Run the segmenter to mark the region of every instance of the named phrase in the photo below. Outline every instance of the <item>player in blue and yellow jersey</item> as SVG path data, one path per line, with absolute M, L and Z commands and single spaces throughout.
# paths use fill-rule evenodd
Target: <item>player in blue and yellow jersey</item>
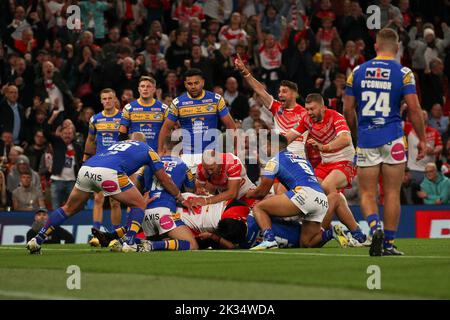
M 119 129 L 122 113 L 116 108 L 117 100 L 116 94 L 113 89 L 107 88 L 100 91 L 100 97 L 103 107 L 103 111 L 91 117 L 89 124 L 89 131 L 85 146 L 83 161 L 84 162 L 96 153 L 101 153 L 107 150 L 110 146 L 118 141 Z M 104 194 L 101 192 L 94 192 L 93 222 L 93 227 L 97 229 L 101 228 L 103 217 Z M 109 197 L 111 208 L 111 221 L 113 229 L 119 228 L 121 220 L 121 210 L 120 203 Z M 98 246 L 98 240 L 93 238 L 88 242 L 93 246 Z
M 184 84 L 187 90 L 184 94 L 174 99 L 166 112 L 166 118 L 162 127 L 159 140 L 158 150 L 162 150 L 163 138 L 170 135 L 175 124 L 178 120 L 181 126 L 183 139 L 183 150 L 182 159 L 195 174 L 197 165 L 201 163 L 202 154 L 205 149 L 214 147 L 215 141 L 220 134 L 218 127 L 220 119 L 227 129 L 236 129 L 235 124 L 224 101 L 223 97 L 218 94 L 203 90 L 204 84 L 204 79 L 200 70 L 194 68 L 187 71 L 184 76 L 185 78 Z
M 143 191 L 149 191 L 149 197 L 154 200 L 147 205 L 143 226 L 144 233 L 148 237 L 160 235 L 174 240 L 154 241 L 150 243 L 152 250 L 194 250 L 198 249 L 198 245 L 191 231 L 182 221 L 177 211 L 177 202 L 174 196 L 167 191 L 161 184 L 161 183 L 153 178 L 154 173 L 151 167 L 147 166 L 139 180 L 143 187 Z M 172 141 L 170 136 L 165 137 L 161 155 L 161 161 L 163 162 L 166 173 L 171 177 L 175 184 L 180 190 L 184 187 L 186 192 L 193 192 L 195 185 L 194 177 L 191 171 L 183 161 L 179 157 L 174 154 L 174 148 L 177 143 Z
M 259 226 L 264 233 L 264 241 L 252 249 L 259 250 L 274 248 L 278 247 L 271 225 L 271 220 L 270 216 L 289 217 L 298 215 L 303 218 L 302 234 L 300 241 L 300 247 L 310 247 L 315 246 L 316 239 L 321 240 L 321 223 L 326 214 L 328 207 L 328 202 L 327 197 L 320 185 L 308 160 L 287 150 L 288 140 L 283 136 L 279 135 L 276 140 L 277 145 L 273 144 L 269 137 L 267 147 L 267 154 L 271 155 L 275 152 L 277 152 L 276 156 L 269 160 L 262 175 L 260 185 L 255 189 L 248 192 L 246 197 L 261 199 L 265 197 L 269 192 L 276 177 L 288 191 L 286 193 L 272 196 L 257 203 L 253 208 L 253 212 Z
M 371 229 L 372 243 L 369 253 L 371 256 L 392 255 L 403 255 L 393 245 L 400 215 L 400 190 L 407 160 L 402 128 L 400 110 L 401 101 L 404 99 L 408 105 L 408 113 L 420 141 L 418 146 L 420 159 L 424 156 L 426 141 L 421 109 L 417 95 L 413 72 L 395 61 L 396 54 L 398 50 L 398 35 L 394 30 L 385 28 L 378 33 L 375 46 L 377 57 L 355 68 L 347 80 L 346 95 L 344 102 L 344 113 L 352 134 L 358 145 L 357 157 L 359 188 L 362 212 L 366 218 Z M 384 232 L 380 224 L 376 199 L 380 175 L 382 177 L 383 191 L 385 197 L 384 214 Z
M 161 128 L 164 121 L 164 116 L 167 106 L 154 98 L 156 90 L 156 80 L 147 76 L 142 76 L 139 80 L 138 89 L 140 96 L 139 98 L 126 105 L 123 110 L 122 117 L 119 130 L 120 132 L 119 140 L 127 140 L 129 135 L 135 132 L 140 132 L 145 133 L 147 144 L 155 150 L 158 148 L 158 139 Z
M 126 234 L 128 240 L 123 246 L 123 252 L 136 251 L 135 236 L 141 227 L 147 202 L 128 177 L 136 172 L 140 167 L 147 165 L 154 171 L 154 175 L 160 182 L 163 187 L 179 201 L 186 203 L 179 189 L 165 172 L 163 163 L 157 153 L 145 143 L 145 136 L 141 133 L 134 133 L 131 140 L 123 141 L 112 145 L 103 153 L 97 154 L 84 163 L 79 171 L 76 183 L 66 203 L 61 207 L 51 213 L 47 222 L 35 237 L 28 242 L 27 249 L 32 253 L 40 253 L 41 245 L 47 236 L 57 227 L 70 217 L 78 213 L 89 198 L 92 191 L 104 191 L 105 197 L 109 195 L 130 208 L 129 216 L 131 224 Z

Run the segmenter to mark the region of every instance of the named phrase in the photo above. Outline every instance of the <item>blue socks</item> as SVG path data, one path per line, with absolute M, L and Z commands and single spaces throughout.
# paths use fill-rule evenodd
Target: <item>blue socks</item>
M 392 249 L 393 247 L 396 234 L 396 231 L 386 230 L 384 230 L 384 237 L 385 235 L 384 242 L 384 246 L 383 244 L 384 249 Z
M 322 227 L 322 241 L 326 242 L 325 243 L 329 241 L 333 238 L 333 231 L 330 227 L 330 229 L 323 229 Z
M 98 229 L 96 230 L 100 230 L 101 226 L 102 226 L 102 222 L 100 221 L 94 221 L 93 224 L 93 228 Z
M 153 241 L 152 243 L 152 247 L 154 251 L 183 251 L 188 250 L 190 249 L 190 245 L 189 241 L 172 239 L 172 240 L 157 241 Z
M 355 239 L 360 243 L 364 243 L 366 241 L 367 237 L 361 230 L 360 228 L 357 228 L 357 230 L 350 232 L 350 233 L 354 239 Z
M 263 234 L 263 237 L 265 241 L 275 241 L 275 236 L 271 228 L 267 229 L 266 229 Z
M 367 221 L 370 228 L 370 235 L 374 235 L 373 234 L 377 229 L 381 228 L 380 220 L 379 219 L 379 215 L 375 213 L 376 214 L 372 214 L 367 217 Z
M 59 226 L 66 221 L 68 217 L 62 208 L 58 208 L 58 209 L 54 211 L 50 214 L 48 219 L 46 223 L 42 229 L 41 229 L 36 237 L 37 242 L 40 246 L 48 236 L 54 231 L 55 227 Z
M 127 244 L 132 246 L 135 242 L 135 238 L 136 234 L 140 231 L 141 225 L 143 221 L 145 214 L 144 210 L 143 210 L 139 208 L 132 208 L 129 213 L 129 217 L 131 221 L 131 225 L 126 234 L 128 241 L 127 239 Z

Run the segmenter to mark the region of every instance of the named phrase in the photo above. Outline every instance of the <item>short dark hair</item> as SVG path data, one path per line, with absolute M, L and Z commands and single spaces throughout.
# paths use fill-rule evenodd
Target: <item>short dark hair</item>
M 296 92 L 298 92 L 298 88 L 297 84 L 291 81 L 287 80 L 283 80 L 280 82 L 280 86 L 284 86 Z
M 150 82 L 154 85 L 156 86 L 156 80 L 153 78 L 149 76 L 142 76 L 139 78 L 138 85 L 139 86 L 141 82 L 145 81 L 149 81 Z
M 184 74 L 184 79 L 185 81 L 188 77 L 199 76 L 202 78 L 203 78 L 203 73 L 200 69 L 196 68 L 194 68 L 187 70 Z
M 322 105 L 324 105 L 324 101 L 322 96 L 320 94 L 316 93 L 312 93 L 308 95 L 305 100 L 305 103 L 310 103 L 314 102 L 318 103 Z
M 217 234 L 223 238 L 235 244 L 241 243 L 245 241 L 246 236 L 247 232 L 247 226 L 244 221 L 230 218 L 226 218 L 219 221 L 217 230 Z

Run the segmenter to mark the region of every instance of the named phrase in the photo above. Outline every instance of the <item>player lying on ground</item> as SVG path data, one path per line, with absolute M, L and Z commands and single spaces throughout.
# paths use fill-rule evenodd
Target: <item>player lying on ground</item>
M 353 161 L 355 154 L 355 150 L 353 146 L 350 131 L 344 117 L 336 111 L 327 108 L 324 104 L 324 100 L 320 94 L 311 94 L 306 97 L 305 104 L 307 113 L 303 115 L 296 127 L 285 135 L 290 144 L 297 137 L 309 132 L 309 141 L 316 149 L 320 151 L 322 162 L 316 167 L 314 171 L 324 191 L 327 195 L 332 192 L 336 192 L 351 185 L 355 172 Z M 347 204 L 339 207 L 340 212 L 337 215 L 342 223 L 349 229 L 353 245 L 360 246 L 366 244 L 367 236 L 362 232 L 354 218 Z M 340 246 L 347 246 L 347 238 L 336 224 L 334 232 L 340 234 L 337 239 L 341 239 Z M 330 215 L 323 220 L 322 226 L 326 229 L 331 229 L 331 220 Z
M 129 214 L 131 225 L 126 234 L 127 240 L 123 247 L 123 251 L 136 251 L 135 236 L 141 227 L 146 205 L 146 201 L 135 186 L 129 181 L 129 176 L 138 170 L 142 165 L 147 165 L 153 169 L 155 176 L 168 191 L 179 201 L 189 205 L 182 196 L 178 188 L 164 170 L 163 165 L 158 154 L 145 143 L 145 136 L 141 133 L 133 133 L 132 139 L 115 144 L 108 148 L 107 152 L 95 155 L 82 166 L 77 176 L 76 184 L 64 206 L 52 212 L 46 224 L 35 237 L 28 242 L 27 249 L 32 253 L 40 253 L 41 245 L 47 236 L 53 231 L 55 226 L 59 226 L 66 220 L 79 212 L 94 191 L 102 191 L 130 208 Z
M 171 238 L 175 232 L 184 228 L 188 228 L 191 236 L 194 237 L 206 232 L 217 232 L 224 231 L 223 236 L 234 243 L 239 243 L 245 241 L 245 233 L 246 229 L 245 222 L 250 210 L 246 203 L 235 199 L 225 201 L 200 207 L 196 207 L 191 210 L 181 207 L 177 207 L 175 214 L 169 214 L 157 217 L 158 213 L 148 210 L 146 212 L 142 227 L 147 237 L 153 237 L 158 235 L 163 237 L 167 236 Z M 144 246 L 138 246 L 140 251 L 165 250 L 171 250 L 167 245 L 164 249 L 161 242 L 171 243 L 169 239 L 162 241 L 140 241 Z M 112 239 L 118 236 L 112 233 L 106 233 L 96 230 L 96 235 L 99 239 L 102 246 L 107 246 Z M 183 197 L 189 200 L 197 196 L 192 193 L 183 193 Z M 172 234 L 169 234 L 162 225 L 173 226 L 171 230 Z M 177 241 L 179 246 L 182 241 Z
M 245 202 L 251 207 L 255 201 L 254 199 L 247 199 L 245 196 L 249 190 L 256 187 L 250 180 L 247 175 L 245 167 L 237 156 L 231 153 L 222 153 L 211 150 L 204 150 L 202 157 L 202 163 L 198 165 L 197 169 L 196 182 L 197 187 L 195 192 L 202 195 L 202 191 L 207 183 L 215 189 L 211 192 L 220 191 L 215 195 L 207 197 L 196 197 L 191 200 L 192 206 L 203 206 L 233 199 L 238 199 Z

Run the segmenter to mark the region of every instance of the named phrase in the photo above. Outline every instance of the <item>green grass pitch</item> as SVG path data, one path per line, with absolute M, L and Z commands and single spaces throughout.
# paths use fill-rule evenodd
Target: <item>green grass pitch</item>
M 23 246 L 0 246 L 0 299 L 217 299 L 450 299 L 450 240 L 442 239 L 427 240 L 415 239 L 398 239 L 397 244 L 407 255 L 402 257 L 368 257 L 368 248 L 338 248 L 334 241 L 321 249 L 288 249 L 259 252 L 238 250 L 234 251 L 158 252 L 133 254 L 113 253 L 105 249 L 94 249 L 84 245 L 44 245 L 42 255 L 29 255 Z M 66 272 L 69 265 L 78 265 L 81 270 L 81 290 L 67 290 L 66 281 L 70 275 Z M 381 290 L 371 290 L 367 289 L 367 268 L 371 265 L 379 265 L 381 273 Z

